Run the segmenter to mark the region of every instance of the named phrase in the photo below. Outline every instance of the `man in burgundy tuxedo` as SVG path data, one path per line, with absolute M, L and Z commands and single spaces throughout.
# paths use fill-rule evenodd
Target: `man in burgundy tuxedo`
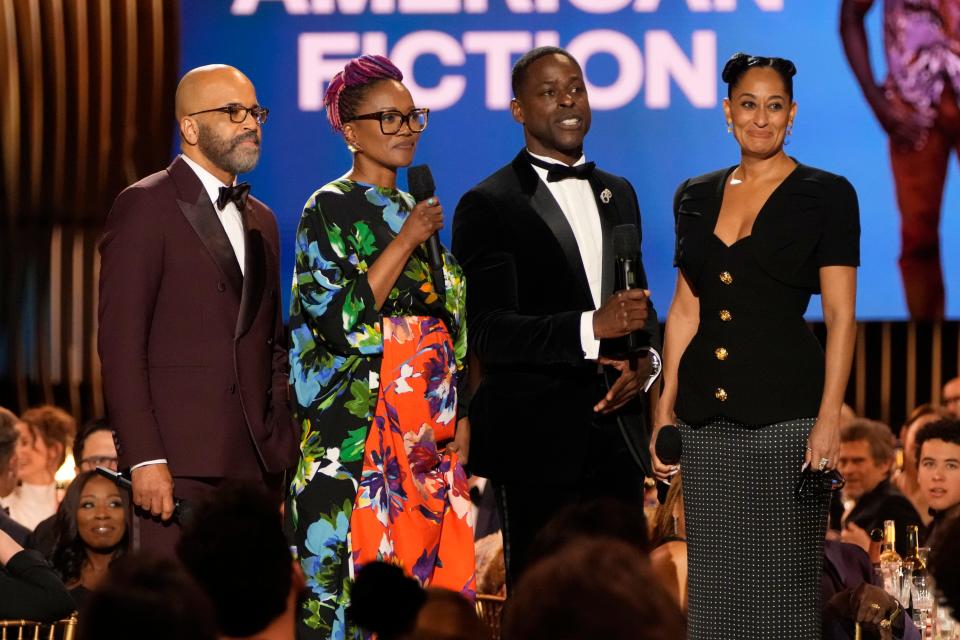
M 174 495 L 188 503 L 209 491 L 225 478 L 254 479 L 277 491 L 278 501 L 283 472 L 296 463 L 299 438 L 287 407 L 287 357 L 280 309 L 278 229 L 272 211 L 249 194 L 249 184 L 236 184 L 236 175 L 252 170 L 260 155 L 261 129 L 268 111 L 258 105 L 253 84 L 239 71 L 221 64 L 191 70 L 181 81 L 175 98 L 182 153 L 169 167 L 130 186 L 117 197 L 108 217 L 100 245 L 101 259 L 98 345 L 108 412 L 118 438 L 120 466 L 131 470 L 134 503 L 138 506 L 133 538 L 135 546 L 170 554 L 180 531 L 174 516 Z

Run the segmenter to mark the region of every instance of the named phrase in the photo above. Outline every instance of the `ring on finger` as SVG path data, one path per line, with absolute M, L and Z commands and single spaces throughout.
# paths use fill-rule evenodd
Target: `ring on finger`
M 826 458 L 821 458 L 819 461 L 818 470 L 823 471 L 826 467 L 830 459 Z
M 874 610 L 879 611 L 881 607 L 878 603 L 875 602 L 870 604 L 870 608 Z

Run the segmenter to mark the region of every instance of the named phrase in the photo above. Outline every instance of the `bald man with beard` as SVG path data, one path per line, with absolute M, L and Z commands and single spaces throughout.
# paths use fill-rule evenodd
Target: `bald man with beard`
M 101 261 L 98 347 L 108 413 L 117 435 L 120 467 L 131 469 L 133 502 L 137 505 L 133 536 L 134 546 L 172 556 L 180 528 L 174 512 L 174 495 L 190 504 L 228 478 L 258 481 L 274 491 L 279 501 L 284 472 L 297 462 L 299 438 L 287 407 L 287 354 L 280 310 L 278 229 L 272 210 L 250 195 L 250 185 L 236 182 L 237 175 L 251 171 L 259 159 L 262 129 L 268 111 L 259 105 L 252 82 L 237 69 L 213 64 L 187 72 L 178 87 L 175 101 L 182 151 L 169 167 L 130 186 L 117 197 L 109 214 L 100 244 Z

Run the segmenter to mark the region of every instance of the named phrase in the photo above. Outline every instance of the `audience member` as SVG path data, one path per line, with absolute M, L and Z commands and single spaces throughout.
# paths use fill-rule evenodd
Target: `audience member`
M 503 631 L 503 640 L 550 640 L 602 638 L 606 640 L 680 640 L 685 637 L 685 622 L 683 614 L 668 592 L 660 585 L 651 567 L 637 547 L 613 538 L 585 537 L 571 542 L 554 554 L 530 565 L 507 601 Z
M 128 496 L 115 483 L 92 472 L 82 472 L 71 484 L 58 511 L 56 523 L 56 541 L 51 561 L 82 612 L 91 593 L 106 576 L 110 565 L 128 550 L 127 526 L 129 511 Z
M 650 550 L 648 529 L 645 516 L 640 507 L 612 497 L 601 497 L 587 502 L 570 504 L 558 511 L 536 536 L 527 556 L 529 564 L 552 555 L 573 540 L 601 536 L 616 539 L 635 548 L 645 558 Z
M 892 483 L 903 495 L 909 499 L 920 516 L 925 525 L 929 525 L 932 518 L 928 513 L 929 506 L 924 493 L 920 488 L 917 479 L 918 466 L 916 456 L 915 437 L 920 428 L 932 422 L 939 420 L 948 415 L 945 411 L 931 404 L 923 404 L 913 410 L 901 429 L 900 434 L 900 441 L 903 448 L 903 468 L 892 479 Z
M 653 549 L 650 553 L 650 562 L 662 586 L 672 594 L 682 610 L 687 611 L 687 549 L 681 474 L 677 473 L 671 481 L 671 485 L 664 502 L 657 510 L 652 537 Z
M 18 466 L 18 475 L 21 483 L 11 495 L 3 499 L 2 505 L 8 508 L 11 516 L 31 531 L 38 523 L 54 514 L 58 504 L 57 487 L 54 477 L 57 470 L 65 460 L 66 452 L 75 435 L 76 427 L 74 419 L 62 409 L 49 405 L 45 405 L 26 410 L 17 425 L 20 436 L 17 450 Z
M 52 568 L 34 551 L 25 550 L 5 532 L 0 529 L 0 619 L 25 619 L 43 622 L 51 622 L 67 616 L 73 611 L 75 607 L 69 593 Z
M 187 570 L 207 594 L 213 604 L 221 636 L 236 638 L 255 637 L 259 640 L 294 640 L 298 597 L 305 587 L 303 575 L 292 557 L 281 527 L 281 517 L 274 498 L 255 485 L 231 481 L 224 484 L 192 507 L 191 515 L 184 524 L 182 534 L 177 546 L 177 553 Z
M 112 565 L 105 580 L 91 596 L 88 605 L 79 619 L 78 640 L 172 640 L 213 640 L 217 638 L 215 620 L 211 604 L 204 593 L 176 561 L 142 554 L 129 554 Z
M 17 466 L 16 449 L 19 438 L 19 433 L 16 428 L 17 419 L 14 414 L 0 406 L 0 500 L 9 495 L 17 488 Z M 28 529 L 11 518 L 4 509 L 0 507 L 0 529 L 10 535 L 19 545 L 24 546 L 30 533 Z
M 101 417 L 92 420 L 84 424 L 74 441 L 73 448 L 73 458 L 75 462 L 75 471 L 77 475 L 85 471 L 94 471 L 98 465 L 116 471 L 118 467 L 117 451 L 113 432 L 106 419 Z M 56 514 L 37 524 L 27 539 L 25 547 L 37 550 L 46 558 L 51 558 L 56 540 Z
M 943 386 L 942 393 L 942 405 L 946 411 L 955 417 L 960 418 L 960 375 L 950 380 Z
M 918 461 L 918 482 L 933 515 L 933 521 L 927 531 L 928 541 L 946 517 L 960 512 L 960 420 L 950 418 L 929 424 L 920 429 L 916 436 L 915 454 Z
M 895 440 L 888 427 L 882 423 L 863 419 L 853 422 L 841 428 L 838 469 L 845 478 L 844 499 L 854 503 L 845 516 L 841 539 L 868 551 L 870 544 L 869 531 L 875 528 L 882 528 L 885 520 L 896 521 L 896 548 L 902 557 L 906 555 L 906 527 L 910 525 L 922 526 L 921 519 L 912 504 L 890 483 L 889 478 L 894 458 Z
M 931 551 L 928 564 L 943 601 L 951 610 L 956 618 L 960 618 L 960 517 L 952 517 L 942 523 L 931 544 Z
M 489 640 L 489 634 L 478 618 L 472 604 L 458 593 L 442 588 L 422 589 L 416 579 L 406 576 L 400 567 L 383 562 L 373 562 L 364 566 L 359 572 L 351 593 L 351 604 L 346 613 L 352 621 L 379 640 Z

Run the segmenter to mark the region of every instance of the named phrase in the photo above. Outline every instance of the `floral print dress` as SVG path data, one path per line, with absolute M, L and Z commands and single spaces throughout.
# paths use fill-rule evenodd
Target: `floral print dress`
M 300 638 L 359 638 L 360 633 L 345 616 L 354 573 L 368 561 L 383 560 L 397 564 L 425 585 L 448 587 L 472 598 L 475 589 L 472 513 L 465 473 L 455 454 L 443 450 L 442 442 L 453 437 L 457 418 L 457 384 L 462 372 L 466 353 L 465 288 L 462 272 L 451 254 L 444 252 L 446 296 L 438 296 L 433 287 L 425 253 L 419 249 L 412 255 L 380 311 L 376 307 L 366 274 L 380 253 L 397 235 L 414 203 L 410 194 L 342 179 L 322 187 L 307 201 L 297 230 L 295 270 L 291 302 L 291 384 L 296 418 L 302 426 L 301 459 L 291 485 L 286 514 L 288 524 L 310 591 L 300 615 Z

